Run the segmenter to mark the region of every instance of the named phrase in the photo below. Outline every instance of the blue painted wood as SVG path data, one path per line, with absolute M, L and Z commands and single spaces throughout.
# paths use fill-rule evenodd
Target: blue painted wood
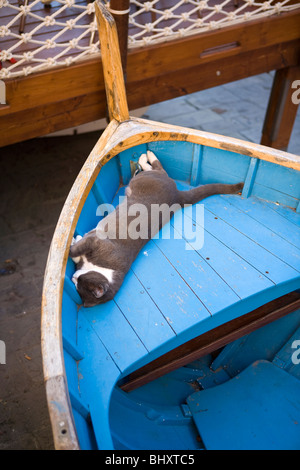
M 185 242 L 183 239 L 173 240 L 171 244 L 169 240 L 162 240 L 155 240 L 156 244 L 170 262 L 174 268 L 185 281 L 196 295 L 201 301 L 210 314 L 214 313 L 233 304 L 239 300 L 239 297 L 205 260 L 195 251 L 189 250 L 185 250 Z
M 297 227 L 289 221 L 283 218 L 278 214 L 271 210 L 267 207 L 260 204 L 259 200 L 254 198 L 248 199 L 247 200 L 239 198 L 232 198 L 231 203 L 237 208 L 242 210 L 253 219 L 257 221 L 263 226 L 267 227 L 273 232 L 281 237 L 293 245 L 300 249 L 300 227 Z
M 208 232 L 246 261 L 252 266 L 256 268 L 261 274 L 270 280 L 275 284 L 289 280 L 291 277 L 299 275 L 297 271 L 282 261 L 249 238 L 238 230 L 238 228 L 233 227 L 206 209 L 205 210 L 205 227 Z M 192 213 L 190 209 L 186 209 L 185 213 L 189 218 Z
M 144 345 L 147 351 L 151 351 L 162 344 L 175 336 L 175 333 L 143 285 L 132 271 L 126 277 L 122 289 L 117 294 L 115 298 L 116 303 Z
M 197 440 L 197 435 L 191 417 L 183 414 L 179 405 L 176 406 L 172 405 L 160 407 L 150 406 L 146 403 L 142 403 L 138 398 L 135 399 L 134 393 L 126 394 L 117 389 L 113 392 L 110 420 L 114 435 L 114 442 L 117 450 L 135 450 L 139 449 L 148 450 L 165 450 L 171 447 L 175 450 L 190 449 L 197 449 L 201 448 L 201 444 Z M 148 397 L 151 401 L 151 394 L 149 391 Z
M 250 219 L 249 215 L 242 210 L 233 205 L 235 198 L 234 196 L 220 196 L 222 197 L 211 196 L 205 203 L 207 209 L 214 214 L 232 226 L 237 227 L 239 231 L 264 248 L 298 271 L 300 270 L 300 254 L 298 249 L 282 238 L 265 226 L 261 224 L 254 219 Z
M 142 153 L 146 153 L 147 151 L 147 146 L 146 144 L 142 144 L 126 150 L 120 153 L 118 157 L 119 161 L 121 177 L 121 180 L 123 185 L 127 185 L 131 179 L 131 175 L 130 160 L 136 162 L 137 162 Z
M 300 328 L 298 328 L 288 340 L 276 354 L 273 359 L 273 363 L 277 366 L 286 371 L 290 374 L 300 379 L 300 366 L 299 368 L 300 360 Z M 300 310 L 298 310 L 298 314 L 300 317 Z
M 77 394 L 76 394 L 71 390 L 69 390 L 69 393 L 71 402 L 73 409 L 74 409 L 86 420 L 90 418 L 90 411 L 88 406 L 86 403 L 85 404 L 81 398 L 78 398 Z
M 78 345 L 84 354 L 84 359 L 79 362 L 78 367 L 79 386 L 81 393 L 82 399 L 89 407 L 93 429 L 98 448 L 104 450 L 111 450 L 113 446 L 110 430 L 109 421 L 109 404 L 111 393 L 115 383 L 118 378 L 120 371 L 100 340 L 90 323 L 86 319 L 83 311 L 79 311 L 78 320 Z M 80 429 L 79 432 L 79 442 L 82 443 Z
M 67 351 L 70 356 L 72 356 L 75 361 L 78 361 L 82 359 L 83 357 L 83 355 L 81 351 L 79 351 L 78 347 L 74 341 L 69 338 L 68 338 L 64 336 L 63 339 L 63 346 L 65 351 Z
M 183 181 L 189 182 L 191 178 L 192 166 L 193 165 L 191 156 L 193 155 L 194 144 L 189 142 L 163 141 L 156 141 L 148 144 L 149 150 L 152 150 L 160 161 L 170 177 L 175 179 L 179 178 Z
M 286 343 L 298 328 L 300 324 L 300 309 L 294 312 L 240 338 L 225 347 L 209 367 L 215 371 L 222 367 L 232 377 L 236 376 L 239 372 L 249 366 L 254 362 L 261 359 L 272 361 L 278 352 Z M 289 358 L 291 358 L 292 354 L 291 349 L 289 351 Z
M 64 290 L 62 300 L 62 336 L 71 342 L 70 343 L 76 344 L 76 334 L 77 312 L 77 305 L 72 297 L 70 297 L 66 289 Z
M 300 185 L 299 172 L 279 165 L 262 160 L 259 165 L 252 193 L 253 196 L 257 196 L 265 199 L 274 201 L 287 206 L 296 208 L 299 202 L 300 196 Z
M 300 227 L 300 216 L 295 210 L 291 210 L 291 209 L 280 205 L 275 203 L 271 203 L 260 199 L 260 203 L 268 207 L 276 212 L 286 219 L 293 223 L 299 227 Z
M 201 180 L 202 184 L 212 183 L 216 182 L 232 184 L 242 182 L 240 181 L 245 181 L 248 170 L 250 159 L 249 157 L 237 154 L 236 153 L 209 147 L 203 147 L 202 164 L 202 171 Z
M 81 305 L 82 303 L 82 301 L 79 294 L 78 293 L 74 284 L 71 280 L 70 278 L 73 275 L 74 271 L 73 272 L 70 277 L 67 276 L 65 276 L 64 287 L 65 292 L 67 293 L 76 304 Z
M 192 413 L 200 435 L 204 442 L 206 449 L 211 450 L 284 450 L 300 450 L 300 442 L 299 426 L 300 418 L 300 381 L 268 361 L 260 361 L 255 363 L 233 379 L 213 388 L 197 392 L 189 397 L 187 401 Z
M 201 168 L 202 160 L 203 146 L 198 145 L 194 143 L 193 149 L 193 153 L 192 168 L 191 173 L 190 184 L 193 186 L 197 186 L 200 184 L 201 180 Z
M 259 163 L 258 159 L 253 157 L 250 161 L 249 167 L 246 178 L 244 183 L 244 187 L 242 192 L 242 196 L 246 198 L 250 196 L 251 194 L 255 179 Z
M 132 265 L 132 270 L 139 279 L 174 331 L 178 334 L 202 320 L 210 315 L 199 299 L 176 271 L 156 245 L 153 240 L 150 240 Z M 156 269 L 159 265 L 159 271 Z
M 99 200 L 98 204 L 105 202 L 110 202 L 114 196 L 118 189 L 121 183 L 121 174 L 119 162 L 118 157 L 113 157 L 102 167 L 96 180 L 94 186 L 96 186 L 98 191 L 101 196 Z
M 128 322 L 114 301 L 90 308 L 81 307 L 79 311 L 82 311 L 85 317 L 98 337 L 102 342 L 119 369 L 123 371 L 136 360 L 148 352 L 132 327 Z
M 76 234 L 83 236 L 85 234 L 89 231 L 96 227 L 101 218 L 97 215 L 98 203 L 92 190 L 88 196 L 84 205 L 84 209 L 81 213 L 78 220 L 76 228 Z

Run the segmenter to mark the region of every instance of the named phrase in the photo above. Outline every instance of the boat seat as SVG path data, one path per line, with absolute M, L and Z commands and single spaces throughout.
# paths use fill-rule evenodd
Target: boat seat
M 269 361 L 262 360 L 254 363 L 234 378 L 216 387 L 194 393 L 186 400 L 206 450 L 287 450 L 300 449 L 300 381 L 296 378 Z

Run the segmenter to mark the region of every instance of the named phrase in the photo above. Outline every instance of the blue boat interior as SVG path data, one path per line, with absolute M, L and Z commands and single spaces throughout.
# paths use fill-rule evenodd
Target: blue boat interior
M 117 205 L 131 177 L 132 165 L 147 148 L 155 153 L 170 176 L 176 180 L 179 190 L 213 182 L 231 183 L 246 182 L 242 195 L 218 195 L 210 197 L 177 213 L 155 238 L 149 241 L 138 255 L 114 300 L 92 308 L 84 308 L 71 278 L 76 267 L 70 258 L 67 263 L 62 304 L 62 328 L 65 366 L 71 403 L 81 449 L 236 449 L 277 448 L 300 449 L 300 375 L 297 352 L 300 342 L 300 310 L 295 311 L 237 339 L 224 347 L 180 367 L 130 392 L 121 389 L 122 380 L 132 372 L 193 339 L 300 288 L 300 219 L 299 208 L 300 188 L 298 171 L 228 151 L 186 142 L 159 141 L 141 145 L 124 151 L 105 164 L 85 202 L 74 235 L 83 235 L 96 226 L 101 217 L 97 208 L 102 203 Z

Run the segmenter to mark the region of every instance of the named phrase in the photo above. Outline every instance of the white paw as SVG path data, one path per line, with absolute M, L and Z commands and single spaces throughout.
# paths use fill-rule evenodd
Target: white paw
M 82 236 L 81 235 L 77 235 L 75 239 L 73 236 L 72 240 L 71 245 L 72 246 L 80 240 L 82 239 Z
M 147 152 L 147 158 L 151 165 L 155 160 L 157 160 L 157 158 L 153 152 L 149 150 Z
M 139 158 L 139 163 L 143 170 L 146 171 L 152 170 L 152 168 L 150 164 L 149 164 L 147 160 L 147 156 L 146 154 L 142 154 Z

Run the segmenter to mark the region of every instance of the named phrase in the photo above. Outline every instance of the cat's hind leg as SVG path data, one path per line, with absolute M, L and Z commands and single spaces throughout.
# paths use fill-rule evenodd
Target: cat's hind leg
M 138 161 L 141 167 L 144 171 L 148 171 L 152 170 L 152 166 L 148 163 L 147 155 L 146 154 L 142 154 L 139 158 L 139 161 Z
M 148 150 L 147 151 L 147 158 L 151 165 L 154 170 L 163 170 L 163 166 L 162 165 L 156 156 L 152 151 Z

